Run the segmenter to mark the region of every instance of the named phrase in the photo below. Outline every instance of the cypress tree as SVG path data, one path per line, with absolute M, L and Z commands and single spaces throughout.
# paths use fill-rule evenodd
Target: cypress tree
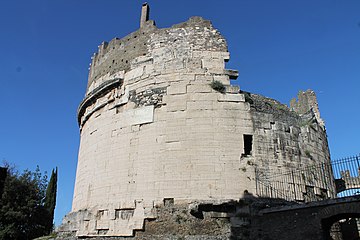
M 7 177 L 7 168 L 0 167 L 0 200 L 3 192 L 3 190 L 4 186 L 6 177 Z
M 54 212 L 56 203 L 57 183 L 57 166 L 55 170 L 53 168 L 52 173 L 46 190 L 46 194 L 44 206 L 47 211 L 48 211 L 49 215 L 49 220 L 48 231 L 49 233 L 52 231 L 53 227 Z

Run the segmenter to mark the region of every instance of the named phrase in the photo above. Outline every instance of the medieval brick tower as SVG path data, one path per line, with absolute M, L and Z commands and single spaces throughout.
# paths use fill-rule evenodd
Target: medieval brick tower
M 143 4 L 139 29 L 123 38 L 115 38 L 108 43 L 104 41 L 92 59 L 85 98 L 79 106 L 78 115 L 81 137 L 72 211 L 64 220 L 63 231 L 73 231 L 78 236 L 136 236 L 138 230 L 144 230 L 147 221 L 162 218 L 160 208 L 168 204 L 190 211 L 197 203 L 220 204 L 243 198 L 245 193 L 256 196 L 255 168 L 261 172 L 265 182 L 267 174 L 290 168 L 330 161 L 325 129 L 318 110 L 316 98 L 312 91 L 301 92 L 298 100 L 292 100 L 291 109 L 275 100 L 241 91 L 238 86 L 230 86 L 230 79 L 237 79 L 238 71 L 225 69 L 225 63 L 230 59 L 226 41 L 210 22 L 200 17 L 192 17 L 188 21 L 160 30 L 149 17 L 149 5 Z M 323 189 L 327 195 L 332 194 L 332 188 L 319 181 L 312 181 L 314 189 Z M 300 202 L 303 197 L 300 192 L 294 195 Z

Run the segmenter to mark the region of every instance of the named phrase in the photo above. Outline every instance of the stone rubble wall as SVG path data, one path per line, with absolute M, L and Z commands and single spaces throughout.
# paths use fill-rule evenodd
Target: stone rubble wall
M 146 231 L 143 230 L 137 231 L 131 239 L 138 240 L 161 240 L 165 239 L 172 240 L 184 239 L 191 240 L 227 240 L 231 235 L 231 222 L 229 218 L 229 214 L 225 208 L 222 212 L 207 211 L 209 212 L 201 212 L 202 216 L 201 218 L 192 215 L 192 210 L 196 208 L 198 203 L 195 202 L 191 204 L 176 204 L 165 202 L 160 205 L 155 207 L 154 211 L 158 217 L 156 219 L 145 220 Z M 77 240 L 76 234 L 68 232 L 62 232 L 57 235 L 56 239 Z M 93 237 L 89 239 L 106 240 L 122 240 L 129 239 L 129 237 Z

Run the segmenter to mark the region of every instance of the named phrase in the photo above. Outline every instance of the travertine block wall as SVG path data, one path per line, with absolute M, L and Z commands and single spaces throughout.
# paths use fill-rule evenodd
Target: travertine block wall
M 253 96 L 250 102 L 238 87 L 230 87 L 230 79 L 237 77 L 237 71 L 225 69 L 225 63 L 230 58 L 225 40 L 209 21 L 194 17 L 185 22 L 166 29 L 157 29 L 150 21 L 137 31 L 122 39 L 116 39 L 107 44 L 102 44 L 98 53 L 93 58 L 86 97 L 79 107 L 78 118 L 81 131 L 81 139 L 72 212 L 64 220 L 63 230 L 76 231 L 78 236 L 132 236 L 135 230 L 143 229 L 144 219 L 155 219 L 154 207 L 163 203 L 164 199 L 174 199 L 176 205 L 197 201 L 223 202 L 243 197 L 244 190 L 255 195 L 255 167 L 259 166 L 266 172 L 329 159 L 325 132 L 314 123 L 314 128 L 302 127 L 299 115 L 292 116 L 287 109 L 284 113 L 275 108 L 267 109 L 260 105 L 269 99 Z M 215 91 L 210 85 L 213 81 L 218 81 L 227 86 L 225 94 Z M 245 151 L 244 135 L 251 135 L 253 140 L 250 144 L 251 152 Z M 304 154 L 305 148 L 312 152 L 312 159 Z
M 142 224 L 137 228 L 135 222 L 154 217 L 151 212 L 155 204 L 161 204 L 164 198 L 174 198 L 176 202 L 189 202 L 193 200 L 227 200 L 240 198 L 246 188 L 253 193 L 254 185 L 250 184 L 252 173 L 242 171 L 240 157 L 243 152 L 243 133 L 253 133 L 253 124 L 249 113 L 250 107 L 242 94 L 236 93 L 222 94 L 212 89 L 209 84 L 216 79 L 226 85 L 230 85 L 229 73 L 225 71 L 225 63 L 229 58 L 225 41 L 209 22 L 199 18 L 192 18 L 187 22 L 168 29 L 159 29 L 148 35 L 146 43 L 147 53 L 131 60 L 129 70 L 122 70 L 93 79 L 90 74 L 87 97 L 79 111 L 79 121 L 81 129 L 81 140 L 72 212 L 87 209 L 94 217 L 84 221 L 78 225 L 78 235 L 132 235 L 134 229 L 142 229 Z M 124 209 L 134 209 L 135 213 L 130 213 L 126 219 L 117 220 L 116 212 Z M 142 213 L 134 214 L 142 208 Z M 113 223 L 117 221 L 125 224 Z
M 302 174 L 293 175 L 289 172 L 295 170 L 313 166 L 318 166 L 323 163 L 328 164 L 330 160 L 327 137 L 322 120 L 318 118 L 318 115 L 309 108 L 304 114 L 300 115 L 295 112 L 290 110 L 287 106 L 276 101 L 256 94 L 251 94 L 251 113 L 254 124 L 254 143 L 255 163 L 259 171 L 262 175 L 260 179 L 263 183 L 267 183 L 279 186 L 281 183 L 281 189 L 276 189 L 287 195 L 293 194 L 292 199 L 299 201 L 306 201 L 306 186 L 310 186 L 314 188 L 315 194 L 321 195 L 325 193 L 327 197 L 334 196 L 335 192 L 332 176 L 331 169 L 324 169 L 324 172 L 315 172 L 310 176 L 306 176 Z M 288 185 L 282 184 L 288 180 Z

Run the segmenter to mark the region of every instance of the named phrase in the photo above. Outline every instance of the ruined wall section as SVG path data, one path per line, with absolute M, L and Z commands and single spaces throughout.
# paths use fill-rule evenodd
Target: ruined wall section
M 323 120 L 321 119 L 319 110 L 318 103 L 315 92 L 312 90 L 308 90 L 306 91 L 299 91 L 297 97 L 297 99 L 293 98 L 290 103 L 290 109 L 301 115 L 308 114 L 309 112 L 313 112 L 315 116 L 315 118 L 320 125 L 320 126 L 324 128 L 325 124 Z
M 279 191 L 282 191 L 284 196 L 289 196 L 289 190 L 293 195 L 292 199 L 299 201 L 305 201 L 308 194 L 315 194 L 325 198 L 333 196 L 335 190 L 330 173 L 327 179 L 317 177 L 315 172 L 313 176 L 304 176 L 297 179 L 290 177 L 290 172 L 294 169 L 317 166 L 322 163 L 330 163 L 330 155 L 328 145 L 326 132 L 321 124 L 317 120 L 316 115 L 311 111 L 306 114 L 300 115 L 296 112 L 292 111 L 285 105 L 275 100 L 254 94 L 248 94 L 247 100 L 251 103 L 251 109 L 254 125 L 254 139 L 253 150 L 254 163 L 258 168 L 262 175 L 258 176 L 263 184 L 268 184 L 273 186 L 277 184 Z M 291 183 L 297 184 L 299 187 L 294 188 Z M 288 180 L 288 185 L 282 184 Z M 309 193 L 310 190 L 315 192 Z M 281 188 L 279 183 L 281 181 Z

